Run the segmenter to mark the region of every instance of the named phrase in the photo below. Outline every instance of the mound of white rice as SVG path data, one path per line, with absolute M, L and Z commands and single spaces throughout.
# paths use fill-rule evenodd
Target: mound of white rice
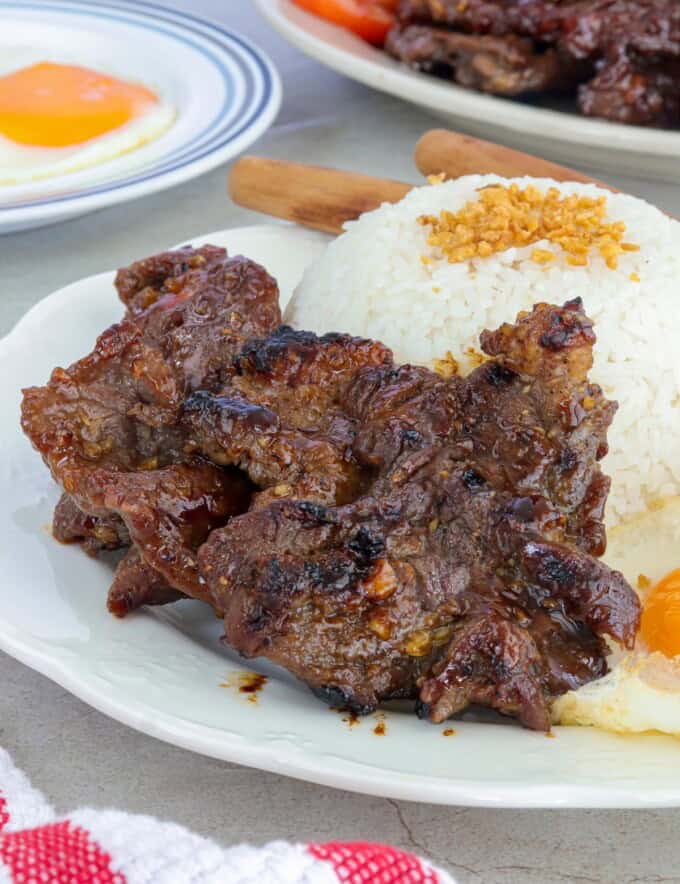
M 566 184 L 547 179 L 503 179 L 496 176 L 470 176 L 454 181 L 414 189 L 397 205 L 385 205 L 346 226 L 346 230 L 307 271 L 287 310 L 286 319 L 294 325 L 320 332 L 338 330 L 379 339 L 392 348 L 398 361 L 430 364 L 450 351 L 465 371 L 473 367 L 480 331 L 514 319 L 517 313 L 542 300 L 558 304 L 579 295 L 595 325 L 597 340 L 592 377 L 620 407 L 609 434 L 610 450 L 604 467 L 613 480 L 606 519 L 611 526 L 644 509 L 659 498 L 680 493 L 680 224 L 640 199 L 621 194 L 610 194 L 592 185 Z M 513 180 L 522 187 L 533 184 L 543 191 L 554 185 L 564 194 L 607 195 L 607 219 L 626 223 L 625 240 L 640 245 L 640 251 L 621 254 L 617 270 L 609 269 L 594 249 L 587 267 L 570 266 L 560 248 L 545 241 L 461 263 L 450 263 L 426 243 L 429 230 L 416 222 L 421 214 L 438 215 L 442 208 L 456 213 L 466 202 L 478 199 L 477 189 L 493 183 L 510 184 Z M 542 266 L 530 258 L 534 247 L 555 251 L 556 259 Z

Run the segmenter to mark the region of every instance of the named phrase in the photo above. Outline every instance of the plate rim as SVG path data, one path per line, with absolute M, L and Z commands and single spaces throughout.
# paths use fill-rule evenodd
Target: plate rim
M 532 132 L 549 126 L 551 139 L 576 147 L 583 146 L 600 150 L 614 150 L 624 155 L 645 154 L 666 159 L 676 157 L 680 151 L 680 131 L 620 124 L 546 108 L 533 107 L 509 99 L 477 92 L 410 70 L 388 56 L 384 65 L 321 36 L 292 20 L 285 10 L 293 13 L 295 17 L 343 36 L 344 40 L 359 40 L 339 26 L 322 20 L 287 0 L 254 0 L 255 6 L 272 27 L 285 39 L 304 53 L 337 72 L 374 89 L 432 110 L 458 116 L 482 124 L 495 117 L 500 129 L 517 134 L 527 134 L 526 120 L 533 122 Z
M 211 757 L 326 786 L 382 797 L 446 805 L 493 808 L 575 808 L 634 809 L 680 807 L 680 788 L 669 786 L 654 786 L 636 792 L 615 782 L 594 785 L 583 783 L 505 783 L 501 781 L 468 781 L 454 777 L 430 777 L 365 765 L 355 759 L 336 759 L 317 753 L 308 753 L 300 744 L 286 744 L 284 748 L 268 745 L 265 741 L 249 740 L 235 731 L 189 721 L 178 714 L 150 707 L 138 698 L 124 700 L 119 690 L 110 693 L 102 691 L 86 667 L 79 668 L 78 659 L 55 648 L 47 649 L 40 638 L 27 639 L 0 615 L 0 650 L 45 676 L 100 712 L 134 729 L 173 745 Z M 32 306 L 0 341 L 0 359 L 21 345 L 23 329 L 70 298 L 72 289 L 112 280 L 114 271 L 109 270 L 74 281 L 56 290 Z M 278 236 L 309 234 L 306 230 L 289 225 L 255 224 L 186 237 L 184 241 L 207 241 L 211 238 L 253 231 L 273 231 Z
M 254 108 L 252 100 L 244 108 L 252 117 L 241 127 L 236 120 L 237 130 L 215 146 L 208 145 L 199 155 L 181 159 L 167 170 L 163 154 L 147 169 L 130 170 L 123 178 L 103 182 L 69 193 L 62 193 L 15 204 L 0 205 L 0 231 L 5 228 L 10 232 L 17 227 L 37 222 L 44 223 L 137 199 L 186 182 L 215 168 L 240 153 L 270 128 L 280 109 L 283 91 L 280 75 L 269 55 L 252 40 L 236 30 L 211 20 L 149 0 L 98 0 L 94 6 L 120 13 L 128 12 L 137 19 L 147 19 L 152 23 L 161 13 L 169 17 L 165 20 L 180 29 L 189 25 L 202 29 L 224 54 L 228 40 L 236 44 L 258 68 L 256 86 L 262 89 L 258 107 Z M 94 5 L 84 0 L 37 0 L 32 5 L 44 8 L 45 13 L 66 12 L 77 16 L 89 8 L 91 16 Z M 0 7 L 22 9 L 22 4 L 14 0 L 6 0 Z
M 3 631 L 0 620 L 0 650 L 47 678 L 99 712 L 135 730 L 174 746 L 212 758 L 324 786 L 370 796 L 449 806 L 478 807 L 493 809 L 667 809 L 680 807 L 680 793 L 677 789 L 656 787 L 631 799 L 631 791 L 610 782 L 605 798 L 602 786 L 540 784 L 504 785 L 498 782 L 465 781 L 393 772 L 343 759 L 334 767 L 326 763 L 323 756 L 306 755 L 303 749 L 291 746 L 277 750 L 251 742 L 236 733 L 193 723 L 179 717 L 155 710 L 153 718 L 144 713 L 145 705 L 136 700 L 125 704 L 109 699 L 61 661 L 22 643 Z

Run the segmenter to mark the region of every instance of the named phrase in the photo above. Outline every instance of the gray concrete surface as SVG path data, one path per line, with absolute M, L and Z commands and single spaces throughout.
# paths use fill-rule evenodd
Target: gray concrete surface
M 0 653 L 0 742 L 61 811 L 80 805 L 113 806 L 173 819 L 226 845 L 246 840 L 259 844 L 274 838 L 308 840 L 372 838 L 426 854 L 465 882 L 647 882 L 680 881 L 680 813 L 672 811 L 627 812 L 573 811 L 508 811 L 450 808 L 378 799 L 341 792 L 207 759 L 148 738 L 102 716 L 42 677 Z M 261 22 L 246 0 L 186 0 L 175 5 L 220 18 L 254 37 L 269 50 L 284 75 L 285 101 L 276 125 L 253 150 L 266 155 L 339 166 L 416 181 L 410 157 L 415 139 L 437 120 L 407 105 L 341 79 L 288 48 Z M 0 238 L 2 281 L 1 333 L 5 333 L 32 304 L 63 284 L 122 264 L 167 245 L 214 229 L 257 222 L 259 218 L 230 204 L 225 195 L 225 168 L 175 190 L 52 228 Z M 680 215 L 680 187 L 610 179 Z

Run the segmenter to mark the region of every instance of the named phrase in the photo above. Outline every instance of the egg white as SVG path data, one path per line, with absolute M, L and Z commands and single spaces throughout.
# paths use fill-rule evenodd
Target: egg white
M 555 723 L 593 726 L 619 733 L 635 733 L 656 732 L 680 736 L 680 656 L 670 659 L 658 652 L 650 653 L 640 638 L 633 653 L 614 648 L 610 662 L 611 670 L 605 677 L 556 699 L 552 710 Z M 605 561 L 612 567 L 622 572 L 632 586 L 637 588 L 643 599 L 649 585 L 653 586 L 667 574 L 680 566 L 680 498 L 669 498 L 639 517 L 610 531 Z
M 32 147 L 16 143 L 0 135 L 0 186 L 22 184 L 54 176 L 62 175 L 105 163 L 124 154 L 131 152 L 161 136 L 174 122 L 176 114 L 174 107 L 166 100 L 162 99 L 142 114 L 121 127 L 77 145 L 57 148 L 49 147 Z

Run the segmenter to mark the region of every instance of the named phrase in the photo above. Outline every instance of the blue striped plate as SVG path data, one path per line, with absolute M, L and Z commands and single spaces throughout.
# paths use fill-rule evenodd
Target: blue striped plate
M 175 122 L 161 137 L 117 158 L 83 170 L 21 185 L 0 186 L 0 233 L 40 226 L 160 191 L 204 173 L 241 152 L 270 126 L 280 106 L 281 86 L 277 72 L 265 54 L 241 35 L 217 24 L 143 0 L 106 0 L 97 4 L 83 0 L 0 0 L 0 75 L 22 64 L 45 60 L 79 64 L 150 86 L 177 109 Z

